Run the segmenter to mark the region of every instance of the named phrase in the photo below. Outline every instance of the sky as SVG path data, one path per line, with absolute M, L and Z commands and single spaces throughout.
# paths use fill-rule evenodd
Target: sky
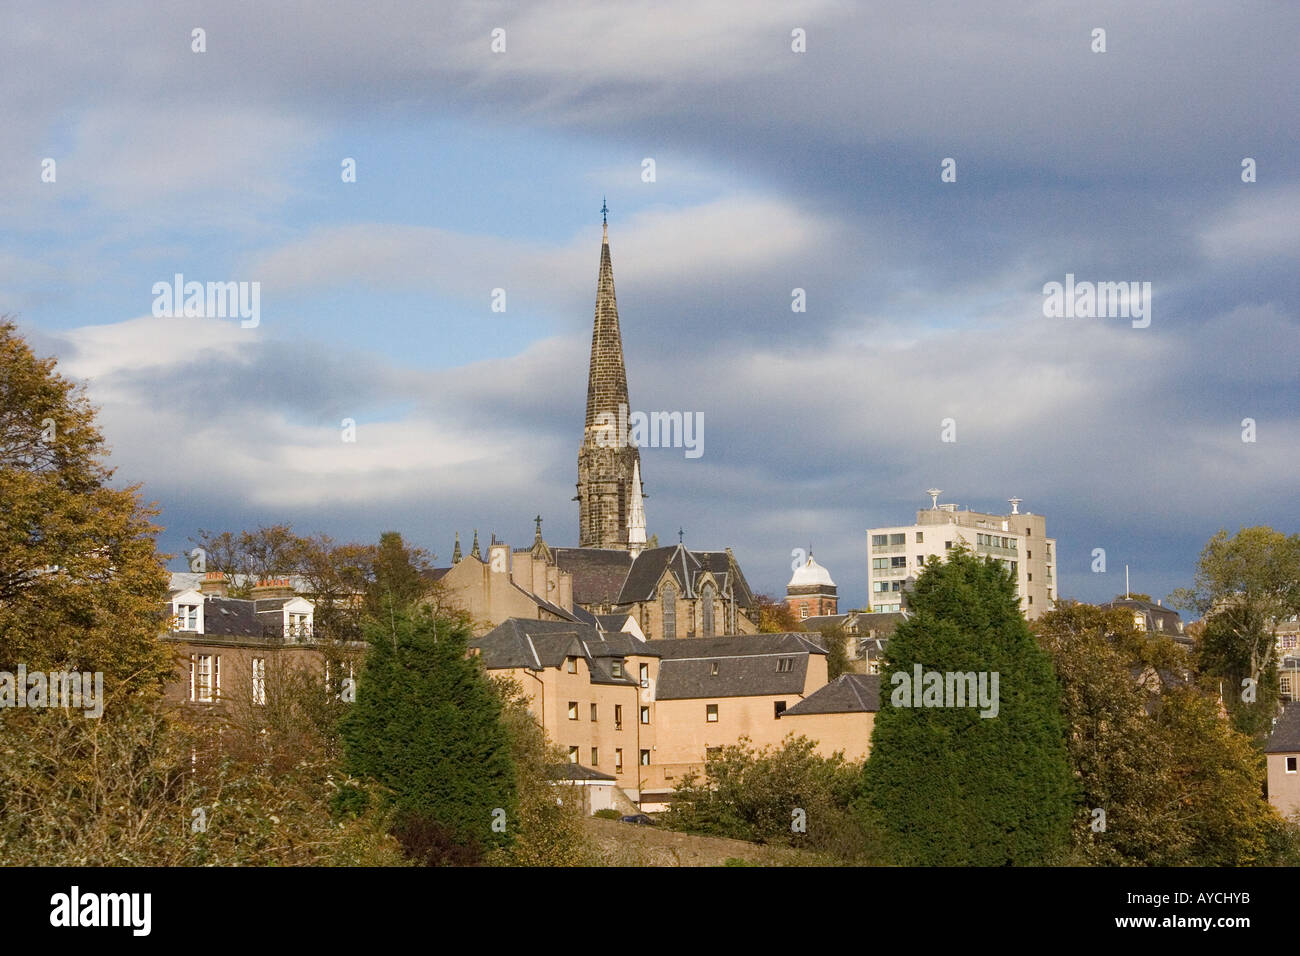
M 1131 588 L 1160 597 L 1191 583 L 1199 550 L 1217 530 L 1260 524 L 1296 533 L 1300 454 L 1300 171 L 1297 167 L 1300 7 L 1286 2 L 916 3 L 466 2 L 67 4 L 22 7 L 0 38 L 0 310 L 98 406 L 116 480 L 159 504 L 162 550 L 183 554 L 198 533 L 284 522 L 343 540 L 373 540 L 390 528 L 448 562 L 455 531 L 527 545 L 538 513 L 549 544 L 577 544 L 575 484 L 605 198 L 632 408 L 703 416 L 704 453 L 642 448 L 648 532 L 701 549 L 732 547 L 754 589 L 783 595 L 796 550 L 810 547 L 837 580 L 843 608 L 867 603 L 867 528 L 910 523 L 934 486 L 959 506 L 1004 513 L 1016 495 L 1058 541 L 1060 594 L 1097 602 Z M 1045 315 L 1045 284 L 1076 281 L 1150 283 L 1150 322 Z M 258 282 L 260 320 L 154 315 L 155 282 Z

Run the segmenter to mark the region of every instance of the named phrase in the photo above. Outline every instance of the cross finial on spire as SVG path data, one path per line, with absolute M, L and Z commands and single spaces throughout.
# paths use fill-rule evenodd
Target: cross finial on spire
M 678 530 L 679 540 L 679 545 L 683 543 L 684 534 L 684 530 L 679 526 L 679 532 Z
M 539 513 L 535 518 L 535 525 L 536 529 L 535 534 L 537 539 L 540 540 L 542 536 L 541 528 L 542 518 Z
M 608 212 L 606 199 L 602 195 L 602 219 L 603 225 L 607 225 L 607 212 Z

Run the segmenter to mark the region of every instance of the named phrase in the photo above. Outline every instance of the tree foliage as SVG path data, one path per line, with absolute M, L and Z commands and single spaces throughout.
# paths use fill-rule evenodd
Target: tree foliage
M 162 623 L 167 578 L 154 544 L 158 528 L 148 520 L 158 512 L 139 503 L 138 485 L 120 489 L 109 486 L 114 473 L 100 461 L 103 448 L 93 409 L 79 388 L 55 372 L 54 359 L 38 359 L 9 322 L 0 322 L 0 535 L 0 670 L 13 672 L 20 662 L 32 670 L 103 671 L 106 691 L 119 701 L 132 691 L 148 688 L 156 692 L 171 670 L 171 659 L 156 639 Z
M 362 629 L 371 648 L 357 686 L 356 702 L 341 723 L 348 772 L 381 784 L 395 813 L 396 834 L 409 854 L 424 863 L 478 862 L 489 849 L 510 844 L 510 819 L 517 819 L 517 781 L 509 731 L 502 722 L 503 704 L 476 659 L 466 656 L 470 632 L 461 620 L 435 617 L 418 609 L 390 608 L 387 613 L 367 621 Z M 493 828 L 494 820 L 506 820 L 505 833 Z
M 910 601 L 912 613 L 892 635 L 882 671 L 881 708 L 874 724 L 871 753 L 864 770 L 861 811 L 885 829 L 894 858 L 901 863 L 931 865 L 1035 864 L 1054 859 L 1067 843 L 1073 795 L 1058 693 L 1048 657 L 1035 642 L 1020 611 L 1011 573 L 958 547 L 946 562 L 932 561 L 918 578 Z M 998 715 L 986 718 L 973 706 L 895 706 L 894 691 L 902 689 L 900 674 L 912 678 L 915 664 L 924 672 L 999 674 Z

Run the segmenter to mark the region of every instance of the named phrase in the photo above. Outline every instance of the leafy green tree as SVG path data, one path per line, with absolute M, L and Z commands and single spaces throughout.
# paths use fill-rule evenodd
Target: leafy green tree
M 663 823 L 676 829 L 755 842 L 779 843 L 830 853 L 842 859 L 861 861 L 873 851 L 870 836 L 849 808 L 856 793 L 861 765 L 847 762 L 841 752 L 825 758 L 816 753 L 816 741 L 791 734 L 777 747 L 769 746 L 757 751 L 745 736 L 735 745 L 722 746 L 707 762 L 705 777 L 687 773 L 675 790 Z
M 1056 858 L 1068 843 L 1074 786 L 1068 764 L 1058 690 L 1049 658 L 1035 642 L 1021 613 L 1011 573 L 958 547 L 944 563 L 934 558 L 917 579 L 910 603 L 912 614 L 892 635 L 882 671 L 881 708 L 875 720 L 871 752 L 864 771 L 861 812 L 884 828 L 896 860 L 906 864 L 940 865 L 1038 864 Z M 912 700 L 903 679 L 912 680 L 916 664 L 924 672 L 980 673 L 999 676 L 997 716 L 982 717 L 978 706 L 901 706 Z
M 425 583 L 421 577 L 419 564 L 424 556 L 424 552 L 406 547 L 399 532 L 391 531 L 382 534 L 373 559 L 373 574 L 366 594 L 366 609 L 373 614 L 379 614 L 389 600 L 398 607 L 413 606 L 424 595 Z
M 80 388 L 55 372 L 55 360 L 37 358 L 10 322 L 0 322 L 0 553 L 0 670 L 13 672 L 20 663 L 32 670 L 103 671 L 109 706 L 118 706 L 127 694 L 146 689 L 156 694 L 173 668 L 171 658 L 157 637 L 165 623 L 162 609 L 167 591 L 167 575 L 156 551 L 155 536 L 159 529 L 148 520 L 158 511 L 140 504 L 137 485 L 118 490 L 108 485 L 114 473 L 101 463 L 102 437 L 94 422 L 95 413 Z
M 850 670 L 850 663 L 848 649 L 851 637 L 839 624 L 819 630 L 819 632 L 827 652 L 828 681 L 832 681 Z
M 1205 614 L 1205 628 L 1199 645 L 1198 668 L 1207 687 L 1223 686 L 1223 699 L 1238 730 L 1260 738 L 1267 733 L 1278 708 L 1278 682 L 1275 626 L 1277 622 L 1300 611 L 1300 535 L 1287 536 L 1266 526 L 1243 528 L 1233 537 L 1221 529 L 1207 544 L 1199 557 L 1194 589 L 1180 589 L 1172 596 L 1176 604 Z
M 488 849 L 511 842 L 510 821 L 517 818 L 517 785 L 509 732 L 502 722 L 502 702 L 476 658 L 466 656 L 470 631 L 461 620 L 441 619 L 415 609 L 392 608 L 362 628 L 371 648 L 356 688 L 356 701 L 341 723 L 348 772 L 381 783 L 395 812 L 395 834 L 410 856 L 424 863 L 479 862 Z

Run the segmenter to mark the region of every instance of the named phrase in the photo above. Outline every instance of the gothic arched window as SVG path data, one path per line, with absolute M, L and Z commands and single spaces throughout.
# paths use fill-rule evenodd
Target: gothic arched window
M 676 595 L 675 590 L 671 584 L 666 584 L 661 592 L 663 628 L 663 638 L 676 638 L 675 627 Z
M 714 606 L 715 590 L 712 584 L 706 583 L 701 590 L 702 610 L 702 634 L 706 637 L 714 636 L 715 631 L 714 616 Z

